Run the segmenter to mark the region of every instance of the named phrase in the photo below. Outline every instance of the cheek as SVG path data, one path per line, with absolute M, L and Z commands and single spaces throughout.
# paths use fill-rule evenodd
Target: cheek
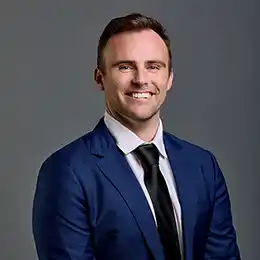
M 152 82 L 157 88 L 159 93 L 164 96 L 168 90 L 168 79 L 162 76 L 160 77 L 158 77 L 152 80 Z
M 124 98 L 125 85 L 126 83 L 118 78 L 112 78 L 114 79 L 110 79 L 105 82 L 104 81 L 105 90 L 105 94 L 108 100 L 110 100 L 110 102 L 116 103 L 121 102 Z
M 109 79 L 109 84 L 114 87 L 113 88 L 115 91 L 120 92 L 124 91 L 131 83 L 131 75 L 130 77 L 129 73 L 111 73 L 111 77 Z

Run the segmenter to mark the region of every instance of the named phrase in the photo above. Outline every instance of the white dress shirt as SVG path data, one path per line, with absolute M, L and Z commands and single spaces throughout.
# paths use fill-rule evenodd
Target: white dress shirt
M 142 166 L 136 156 L 134 156 L 133 152 L 138 146 L 147 142 L 142 140 L 134 133 L 106 112 L 105 111 L 104 121 L 110 132 L 114 137 L 120 150 L 124 153 L 126 158 L 140 185 L 145 195 L 150 207 L 156 224 L 156 218 L 153 205 L 149 194 L 144 182 L 144 171 Z M 161 119 L 159 125 L 156 135 L 151 142 L 156 146 L 160 153 L 159 160 L 159 166 L 167 185 L 172 202 L 173 207 L 177 226 L 177 230 L 179 238 L 181 253 L 182 255 L 183 243 L 182 226 L 181 213 L 181 209 L 177 194 L 176 189 L 173 173 L 170 165 L 164 145 L 163 138 L 163 127 Z

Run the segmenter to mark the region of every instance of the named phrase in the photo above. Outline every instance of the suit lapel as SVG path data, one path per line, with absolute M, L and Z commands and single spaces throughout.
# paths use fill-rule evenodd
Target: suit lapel
M 123 154 L 117 146 L 114 139 L 110 134 L 103 121 L 101 120 L 95 130 L 91 148 L 92 153 L 101 157 L 97 163 L 98 166 L 104 175 L 110 180 L 121 195 L 133 215 L 146 243 L 155 259 L 163 259 L 163 252 L 152 213 L 140 185 Z
M 185 259 L 193 259 L 193 247 L 194 227 L 196 219 L 197 207 L 197 202 L 196 181 L 194 171 L 185 159 L 187 155 L 185 156 L 180 145 L 171 137 L 164 133 L 164 141 L 166 150 L 173 172 L 176 184 L 177 191 L 182 212 L 182 219 L 183 235 L 184 249 Z

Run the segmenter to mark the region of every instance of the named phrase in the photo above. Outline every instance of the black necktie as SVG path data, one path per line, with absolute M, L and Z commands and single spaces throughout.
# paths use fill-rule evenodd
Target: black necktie
M 163 247 L 166 260 L 181 260 L 180 249 L 175 219 L 171 200 L 166 183 L 162 174 L 159 168 L 159 152 L 154 144 L 146 144 L 140 146 L 136 148 L 134 152 L 141 162 L 144 169 L 144 181 L 147 189 L 151 198 L 155 212 L 157 223 L 157 227 Z

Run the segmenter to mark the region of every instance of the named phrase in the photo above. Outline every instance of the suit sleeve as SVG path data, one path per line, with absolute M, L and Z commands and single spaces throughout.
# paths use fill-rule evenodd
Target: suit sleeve
M 93 249 L 91 241 L 91 233 L 88 221 L 88 212 L 86 200 L 83 190 L 73 170 L 65 163 L 61 160 L 51 156 L 42 166 L 39 172 L 33 205 L 33 232 L 37 253 L 40 260 L 94 260 Z
M 231 205 L 226 183 L 224 177 L 214 156 L 211 154 L 214 176 L 214 186 L 213 205 L 212 218 L 210 224 L 206 245 L 205 255 L 204 259 L 207 260 L 219 259 L 232 260 L 241 260 L 240 255 L 236 239 L 236 233 L 232 222 Z

